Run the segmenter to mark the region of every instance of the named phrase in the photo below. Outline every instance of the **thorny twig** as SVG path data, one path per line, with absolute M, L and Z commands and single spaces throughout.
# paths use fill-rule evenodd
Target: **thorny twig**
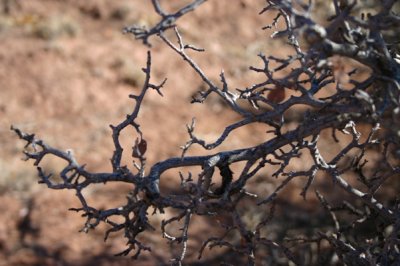
M 149 38 L 157 36 L 193 69 L 207 86 L 207 90 L 199 93 L 199 98 L 194 98 L 192 103 L 203 103 L 210 94 L 217 94 L 238 116 L 238 120 L 225 128 L 216 141 L 208 143 L 195 134 L 195 118 L 187 128 L 189 139 L 183 147 L 182 156 L 164 160 L 152 165 L 146 175 L 146 138 L 136 120 L 148 90 L 153 89 L 162 96 L 161 90 L 166 80 L 159 85 L 151 83 L 151 55 L 148 51 L 145 82 L 139 95 L 129 95 L 136 102 L 133 111 L 119 124 L 111 127 L 115 150 L 111 159 L 112 173 L 93 173 L 85 170 L 85 166 L 78 163 L 71 151 L 62 151 L 52 147 L 32 134 L 27 134 L 12 126 L 16 134 L 27 143 L 25 154 L 38 168 L 40 182 L 52 189 L 74 189 L 82 207 L 71 209 L 83 213 L 86 223 L 82 231 L 86 232 L 103 222 L 111 225 L 104 239 L 111 233 L 124 231 L 129 247 L 118 255 L 126 255 L 135 249 L 134 259 L 150 248 L 137 239 L 145 231 L 154 230 L 148 219 L 150 207 L 162 214 L 167 207 L 178 212 L 161 223 L 162 236 L 172 244 L 177 243 L 183 245 L 180 254 L 171 262 L 180 266 L 188 252 L 189 230 L 193 216 L 199 215 L 213 218 L 223 214 L 230 219 L 231 225 L 222 225 L 223 233 L 219 236 L 207 236 L 199 250 L 199 260 L 207 248 L 225 247 L 244 256 L 248 265 L 254 265 L 259 261 L 291 261 L 298 265 L 307 265 L 329 263 L 338 257 L 341 262 L 351 265 L 386 265 L 400 262 L 398 230 L 400 222 L 398 198 L 394 205 L 380 196 L 387 181 L 400 174 L 397 155 L 400 151 L 398 118 L 387 114 L 398 113 L 400 90 L 400 66 L 398 62 L 398 47 L 388 42 L 382 30 L 396 30 L 400 20 L 392 9 L 396 1 L 382 1 L 382 9 L 376 14 L 356 18 L 352 12 L 358 6 L 356 1 L 333 1 L 334 13 L 323 27 L 309 15 L 313 3 L 305 4 L 299 1 L 284 1 L 267 0 L 265 8 L 259 13 L 277 12 L 271 26 L 264 26 L 265 30 L 276 28 L 273 38 L 286 38 L 295 53 L 284 58 L 259 54 L 262 67 L 251 66 L 250 70 L 264 77 L 263 81 L 233 91 L 224 72 L 220 73 L 220 83 L 215 84 L 188 53 L 205 51 L 185 42 L 175 23 L 179 18 L 199 7 L 206 0 L 196 0 L 171 14 L 166 13 L 158 0 L 152 0 L 154 10 L 161 18 L 160 22 L 149 29 L 138 26 L 125 27 L 124 32 L 130 33 L 150 46 Z M 275 211 L 283 191 L 305 176 L 300 195 L 307 201 L 307 192 L 318 186 L 319 176 L 330 177 L 331 183 L 343 191 L 340 208 L 329 202 L 337 199 L 323 191 L 316 191 L 316 197 L 332 219 L 334 233 L 323 232 L 316 227 L 311 238 L 300 236 L 291 239 L 292 247 L 284 245 L 284 237 L 272 236 L 268 231 L 274 220 L 285 213 Z M 105 210 L 89 206 L 82 191 L 91 185 L 111 181 L 130 183 L 133 187 L 124 206 Z M 263 142 L 251 147 L 215 152 L 200 156 L 187 156 L 186 152 L 194 145 L 199 145 L 206 150 L 212 151 L 223 143 L 239 129 L 255 123 L 266 124 L 270 129 Z M 182 194 L 165 196 L 159 184 L 165 170 L 196 165 L 200 168 L 197 179 L 190 172 L 187 178 L 180 174 Z M 357 61 L 372 71 L 364 80 L 353 78 L 357 70 L 348 71 L 348 85 L 336 79 L 335 66 L 329 61 L 332 56 L 346 57 Z M 121 164 L 123 150 L 119 138 L 121 132 L 130 126 L 138 133 L 132 152 L 136 172 Z M 57 181 L 40 167 L 42 158 L 54 155 L 68 164 L 59 174 L 61 181 Z M 261 211 L 261 218 L 251 226 L 242 213 L 243 205 L 251 203 L 257 209 L 271 204 L 270 212 Z M 262 177 L 265 183 L 269 178 L 282 179 L 271 191 L 251 193 L 253 180 Z M 332 130 L 332 141 L 339 147 L 338 152 L 329 151 L 329 155 L 323 155 L 324 131 Z M 370 220 L 376 223 L 372 229 L 379 237 L 352 241 L 365 236 L 357 231 Z M 311 159 L 311 165 L 295 171 L 292 166 L 293 160 L 304 159 L 307 153 Z M 167 227 L 183 220 L 180 236 L 173 236 L 167 232 Z M 238 100 L 244 100 L 254 107 L 266 106 L 265 111 L 255 112 L 238 104 Z M 345 210 L 354 218 L 346 226 L 339 212 Z M 231 166 L 239 161 L 245 163 L 238 175 L 232 172 Z M 306 109 L 294 121 L 286 114 L 292 111 L 301 112 L 298 105 Z M 371 126 L 365 140 L 362 132 L 357 129 L 358 124 Z M 218 168 L 222 179 L 220 187 L 215 188 L 215 168 Z M 174 29 L 177 45 L 164 32 L 170 29 Z M 308 259 L 299 247 L 306 244 L 312 256 Z M 383 150 L 378 160 L 370 160 L 371 153 L 379 154 L 379 150 Z M 271 96 L 277 88 L 284 95 L 280 98 Z M 123 217 L 123 222 L 113 222 L 113 216 Z M 335 91 L 327 95 L 326 88 L 331 85 Z M 322 249 L 324 240 L 328 245 L 329 252 Z M 262 169 L 268 169 L 270 174 L 261 173 Z M 283 18 L 283 27 L 278 25 Z M 288 123 L 295 123 L 289 129 Z M 316 242 L 317 250 L 312 249 Z M 382 233 L 385 227 L 388 233 Z

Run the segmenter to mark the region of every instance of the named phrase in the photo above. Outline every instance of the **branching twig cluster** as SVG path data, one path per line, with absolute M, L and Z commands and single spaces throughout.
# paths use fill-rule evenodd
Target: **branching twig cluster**
M 294 52 L 285 58 L 258 54 L 262 67 L 251 66 L 250 70 L 264 77 L 262 82 L 252 84 L 244 88 L 233 90 L 224 73 L 220 73 L 220 83 L 215 84 L 189 55 L 193 52 L 205 51 L 185 42 L 177 25 L 179 18 L 203 4 L 206 0 L 195 0 L 174 13 L 166 13 L 158 0 L 152 0 L 154 9 L 161 18 L 160 22 L 150 29 L 134 25 L 125 28 L 125 33 L 130 33 L 149 46 L 149 39 L 157 36 L 192 68 L 208 87 L 193 99 L 193 103 L 204 103 L 210 94 L 217 94 L 238 116 L 238 121 L 226 127 L 214 142 L 208 143 L 195 134 L 195 119 L 187 128 L 189 139 L 182 147 L 182 156 L 155 163 L 146 174 L 146 138 L 136 121 L 148 89 L 154 89 L 162 96 L 162 88 L 166 80 L 159 85 L 151 83 L 151 53 L 148 51 L 145 82 L 139 95 L 130 95 L 136 101 L 133 111 L 119 124 L 111 127 L 115 150 L 111 159 L 112 173 L 93 173 L 85 170 L 85 166 L 78 163 L 70 151 L 64 152 L 50 146 L 35 136 L 13 128 L 20 138 L 27 142 L 25 154 L 38 168 L 40 181 L 52 189 L 74 189 L 82 207 L 73 210 L 80 212 L 86 217 L 85 232 L 104 222 L 111 226 L 106 234 L 124 231 L 128 247 L 119 255 L 127 255 L 134 249 L 136 259 L 143 250 L 151 249 L 137 237 L 143 233 L 154 229 L 148 220 L 150 207 L 162 213 L 167 208 L 175 209 L 177 214 L 163 221 L 161 225 L 162 236 L 170 242 L 181 245 L 181 254 L 173 259 L 173 264 L 181 264 L 187 254 L 192 216 L 206 216 L 212 219 L 217 214 L 228 213 L 232 221 L 231 225 L 221 225 L 222 235 L 208 237 L 199 249 L 199 259 L 208 249 L 224 246 L 244 256 L 250 266 L 261 260 L 289 260 L 298 265 L 325 264 L 338 260 L 349 265 L 386 265 L 400 263 L 399 238 L 400 213 L 398 198 L 384 199 L 380 196 L 386 184 L 399 176 L 398 156 L 400 149 L 398 115 L 400 95 L 400 70 L 398 44 L 388 40 L 385 34 L 391 31 L 399 34 L 400 18 L 393 10 L 394 0 L 382 0 L 376 15 L 362 14 L 359 18 L 352 13 L 359 6 L 356 1 L 332 1 L 334 13 L 323 26 L 310 17 L 313 1 L 268 0 L 260 14 L 277 14 L 272 24 L 264 26 L 264 30 L 277 29 L 271 37 L 285 39 Z M 295 180 L 306 177 L 300 194 L 306 201 L 320 176 L 333 183 L 336 191 L 345 197 L 339 204 L 330 201 L 331 195 L 315 190 L 315 196 L 332 221 L 330 229 L 316 228 L 312 237 L 282 238 L 269 237 L 265 232 L 278 216 L 276 209 L 281 191 Z M 252 147 L 211 153 L 205 156 L 187 156 L 186 152 L 195 144 L 211 152 L 238 129 L 256 123 L 268 125 L 274 137 L 265 137 L 265 141 Z M 82 192 L 89 185 L 112 181 L 131 183 L 133 187 L 124 206 L 101 211 L 88 204 Z M 158 183 L 167 169 L 197 165 L 201 170 L 196 177 L 180 175 L 182 194 L 173 196 L 163 194 Z M 346 85 L 337 79 L 335 66 L 330 60 L 335 55 L 355 60 L 371 70 L 369 76 L 361 81 L 355 77 L 357 69 L 343 74 L 349 77 Z M 130 126 L 136 130 L 137 138 L 131 154 L 135 161 L 136 173 L 120 163 L 123 151 L 119 139 L 120 133 Z M 251 181 L 265 168 L 277 169 L 270 175 L 280 182 L 270 194 L 251 194 Z M 263 218 L 252 227 L 247 224 L 241 214 L 242 203 L 256 199 L 255 205 L 265 209 Z M 52 155 L 66 161 L 67 165 L 59 174 L 61 181 L 56 181 L 39 166 L 42 159 Z M 331 140 L 338 144 L 343 142 L 337 135 L 348 136 L 349 141 L 336 154 L 324 155 L 320 149 L 327 130 L 332 131 Z M 294 129 L 287 130 L 287 112 L 300 106 L 307 107 Z M 310 168 L 296 172 L 290 167 L 294 158 L 304 158 L 302 154 L 309 154 L 312 161 Z M 181 224 L 180 235 L 169 234 L 168 227 L 175 223 Z M 307 257 L 295 248 L 307 244 L 313 256 Z M 230 166 L 238 162 L 245 162 L 240 172 L 233 173 Z M 238 104 L 239 99 L 248 101 L 254 108 L 254 112 Z M 372 236 L 364 237 L 361 228 L 369 223 Z M 220 187 L 215 187 L 216 168 L 222 179 Z M 379 154 L 379 161 L 369 160 L 367 155 L 371 152 Z M 371 126 L 369 132 L 357 129 L 358 124 Z M 169 30 L 174 30 L 176 40 L 171 39 L 164 33 Z M 113 222 L 113 216 L 123 217 L 124 222 Z M 334 93 L 326 94 L 326 87 L 334 88 Z M 256 111 L 262 105 L 265 112 Z M 278 27 L 281 19 L 284 27 Z

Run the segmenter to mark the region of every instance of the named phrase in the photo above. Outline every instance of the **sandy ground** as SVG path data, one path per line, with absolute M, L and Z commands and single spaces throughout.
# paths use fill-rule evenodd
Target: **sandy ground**
M 141 68 L 145 65 L 147 48 L 130 36 L 120 33 L 124 26 L 136 23 L 147 25 L 153 25 L 159 19 L 150 6 L 142 1 L 65 1 L 32 0 L 11 2 L 9 13 L 2 12 L 0 18 L 0 170 L 1 207 L 0 219 L 0 265 L 127 265 L 131 263 L 130 258 L 116 258 L 112 255 L 124 248 L 124 239 L 118 235 L 103 243 L 104 226 L 89 234 L 77 233 L 84 221 L 78 214 L 66 210 L 78 204 L 72 193 L 65 191 L 51 191 L 37 184 L 36 173 L 32 164 L 21 161 L 23 145 L 9 129 L 12 124 L 28 132 L 33 132 L 50 144 L 61 149 L 72 149 L 78 161 L 94 171 L 109 171 L 112 148 L 109 125 L 118 123 L 133 107 L 133 101 L 127 97 L 132 93 L 138 93 L 144 78 Z M 147 154 L 149 164 L 180 154 L 180 147 L 188 139 L 185 126 L 193 117 L 197 118 L 197 134 L 209 140 L 215 139 L 226 125 L 235 120 L 236 116 L 217 99 L 212 100 L 203 105 L 189 105 L 191 98 L 202 86 L 200 80 L 190 68 L 157 39 L 152 38 L 153 67 L 152 80 L 156 83 L 167 77 L 163 99 L 155 91 L 148 94 L 141 112 L 140 122 L 149 146 Z M 239 1 L 233 5 L 225 1 L 215 1 L 206 4 L 179 22 L 185 40 L 207 50 L 207 54 L 192 54 L 210 77 L 217 81 L 219 73 L 223 69 L 235 87 L 245 86 L 253 76 L 244 76 L 249 65 L 257 62 L 256 54 L 269 46 L 263 39 L 266 34 L 260 29 L 270 18 L 256 15 L 262 7 L 262 1 Z M 87 198 L 102 207 L 111 207 L 124 201 L 124 194 L 130 189 L 121 185 L 113 184 L 106 187 L 92 188 Z M 221 149 L 244 147 L 262 139 L 252 133 L 257 128 L 248 128 L 239 132 L 227 145 L 222 145 Z M 171 254 L 166 241 L 162 240 L 152 255 L 144 254 L 140 265 L 166 263 Z M 61 167 L 61 162 L 54 160 L 46 160 L 43 165 L 54 172 Z M 177 176 L 171 174 L 165 176 L 165 186 L 176 184 Z M 124 144 L 130 147 L 135 138 L 129 131 L 123 138 Z M 189 1 L 174 1 L 166 9 L 174 10 Z M 207 230 L 204 220 L 196 225 L 194 234 Z M 149 236 L 157 246 L 159 238 Z M 202 151 L 194 149 L 193 153 Z

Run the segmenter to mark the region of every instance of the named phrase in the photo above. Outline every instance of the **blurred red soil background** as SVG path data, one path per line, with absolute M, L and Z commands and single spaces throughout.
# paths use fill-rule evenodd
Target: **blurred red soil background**
M 36 0 L 24 1 L 1 1 L 3 11 L 0 16 L 0 196 L 0 265 L 126 265 L 132 263 L 131 259 L 112 256 L 125 248 L 123 235 L 111 237 L 107 242 L 103 242 L 105 226 L 86 234 L 78 232 L 85 219 L 67 209 L 78 204 L 71 191 L 52 191 L 37 183 L 36 171 L 32 164 L 22 161 L 23 144 L 9 129 L 11 124 L 27 132 L 33 132 L 48 143 L 60 149 L 72 149 L 79 162 L 94 171 L 111 171 L 110 160 L 113 150 L 109 125 L 118 123 L 133 109 L 133 101 L 127 97 L 132 93 L 138 93 L 144 79 L 141 69 L 145 64 L 147 47 L 127 35 L 121 34 L 122 27 L 133 24 L 153 25 L 159 19 L 148 1 L 132 0 L 111 1 L 101 0 L 77 1 Z M 202 105 L 189 105 L 191 98 L 201 87 L 200 79 L 179 58 L 157 39 L 152 38 L 153 73 L 152 80 L 155 84 L 168 77 L 162 98 L 155 92 L 149 92 L 141 111 L 140 123 L 149 147 L 147 153 L 149 164 L 180 154 L 179 146 L 183 145 L 188 138 L 185 125 L 194 117 L 198 118 L 197 134 L 209 140 L 215 139 L 224 127 L 236 118 L 217 98 Z M 257 53 L 266 49 L 265 34 L 261 29 L 267 19 L 256 14 L 262 7 L 262 1 L 239 1 L 233 4 L 228 1 L 211 1 L 178 22 L 184 39 L 208 50 L 206 54 L 194 54 L 197 63 L 205 68 L 205 72 L 216 80 L 222 68 L 236 87 L 244 86 L 249 83 L 251 77 L 245 79 L 242 74 L 250 64 L 257 62 Z M 87 191 L 89 202 L 99 207 L 116 207 L 123 203 L 129 187 L 116 184 L 91 188 Z M 143 253 L 140 265 L 166 263 L 172 255 L 165 240 L 159 234 L 154 236 L 153 254 Z M 261 140 L 263 136 L 248 135 L 251 128 L 242 131 L 221 149 L 242 147 Z M 172 11 L 191 1 L 161 1 L 168 10 Z M 43 162 L 46 168 L 54 172 L 62 166 L 62 162 L 50 159 Z M 172 187 L 180 181 L 176 175 L 166 175 L 162 185 Z M 123 136 L 124 143 L 129 151 L 136 137 L 133 131 Z M 201 233 L 207 225 L 199 225 L 194 230 Z M 125 162 L 131 165 L 128 155 Z
M 144 79 L 141 69 L 145 64 L 147 47 L 121 32 L 122 27 L 133 24 L 154 25 L 159 20 L 149 1 L 133 0 L 108 1 L 104 0 L 51 0 L 3 1 L 4 9 L 0 16 L 0 253 L 0 265 L 132 265 L 131 258 L 112 256 L 125 248 L 123 235 L 118 234 L 103 243 L 105 225 L 87 234 L 78 233 L 85 220 L 78 214 L 67 210 L 79 206 L 74 194 L 68 191 L 52 191 L 37 183 L 36 171 L 31 163 L 22 161 L 23 143 L 8 129 L 13 125 L 29 133 L 33 133 L 53 146 L 62 149 L 72 149 L 79 163 L 94 171 L 111 171 L 110 159 L 113 149 L 109 124 L 117 124 L 132 110 L 134 102 L 128 98 L 129 94 L 138 93 Z M 185 41 L 206 49 L 206 53 L 192 53 L 193 57 L 210 77 L 218 83 L 219 73 L 223 69 L 233 89 L 248 86 L 260 77 L 247 73 L 248 65 L 261 65 L 257 53 L 284 55 L 287 48 L 278 42 L 272 42 L 261 28 L 272 21 L 272 16 L 257 14 L 263 7 L 264 1 L 238 0 L 209 1 L 179 21 L 178 25 Z M 203 87 L 200 79 L 185 63 L 155 36 L 151 41 L 153 62 L 152 81 L 156 83 L 168 78 L 161 97 L 153 90 L 146 96 L 139 121 L 148 144 L 148 166 L 167 158 L 180 155 L 180 147 L 188 138 L 185 126 L 193 117 L 197 118 L 196 134 L 208 140 L 215 140 L 226 126 L 237 118 L 219 99 L 212 97 L 202 105 L 189 105 L 192 96 Z M 96 185 L 86 191 L 89 203 L 100 208 L 117 207 L 124 203 L 129 186 L 119 184 Z M 145 237 L 152 247 L 153 253 L 144 253 L 137 265 L 163 265 L 178 251 L 168 245 L 158 231 Z M 239 130 L 221 146 L 220 150 L 240 148 L 265 141 L 267 127 L 251 126 Z M 218 230 L 211 222 L 198 218 L 190 233 L 194 239 L 189 244 L 188 262 L 196 260 L 198 248 L 204 236 Z M 162 191 L 173 191 L 179 182 L 179 175 L 169 171 L 161 180 Z M 136 136 L 133 131 L 124 133 L 122 139 L 128 153 L 124 159 L 127 165 L 132 165 L 129 155 Z M 47 159 L 42 163 L 47 170 L 55 172 L 63 166 L 61 161 Z M 191 1 L 161 1 L 169 11 L 175 10 Z M 205 260 L 209 264 L 218 260 L 224 250 L 206 253 Z M 259 191 L 271 191 L 271 182 L 258 183 Z M 164 217 L 155 215 L 152 219 L 157 225 Z M 194 149 L 188 154 L 202 154 L 201 149 Z M 299 200 L 298 192 L 294 197 L 287 189 L 287 198 L 295 197 Z

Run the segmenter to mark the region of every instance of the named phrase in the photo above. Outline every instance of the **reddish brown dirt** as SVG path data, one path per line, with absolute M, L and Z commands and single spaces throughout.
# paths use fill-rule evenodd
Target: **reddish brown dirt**
M 158 19 L 150 5 L 140 1 L 65 1 L 33 0 L 12 2 L 10 13 L 0 15 L 0 148 L 1 191 L 0 234 L 0 265 L 127 265 L 131 263 L 130 258 L 116 258 L 112 255 L 124 249 L 124 240 L 120 234 L 103 243 L 104 226 L 89 234 L 77 233 L 85 220 L 77 214 L 66 210 L 78 205 L 73 193 L 47 190 L 44 186 L 36 185 L 35 169 L 29 163 L 21 162 L 23 145 L 9 129 L 11 124 L 29 132 L 33 132 L 53 146 L 63 149 L 72 149 L 80 163 L 95 171 L 109 171 L 112 148 L 109 125 L 117 123 L 133 108 L 133 102 L 127 96 L 132 93 L 138 93 L 143 77 L 140 67 L 145 66 L 147 48 L 130 36 L 121 34 L 122 27 L 134 23 L 154 24 Z M 150 164 L 168 157 L 180 155 L 180 147 L 187 138 L 185 125 L 195 116 L 198 121 L 197 133 L 209 140 L 215 139 L 224 127 L 235 119 L 235 115 L 225 108 L 219 100 L 213 100 L 203 105 L 190 105 L 191 96 L 202 86 L 200 80 L 188 66 L 157 39 L 152 38 L 153 72 L 152 80 L 156 83 L 167 77 L 163 98 L 153 91 L 148 94 L 141 112 L 140 123 L 149 145 L 147 156 Z M 242 75 L 249 65 L 257 62 L 256 54 L 269 46 L 262 40 L 266 35 L 260 28 L 271 19 L 255 15 L 262 7 L 260 2 L 241 1 L 233 5 L 228 1 L 215 1 L 206 4 L 180 21 L 181 31 L 186 40 L 206 49 L 208 54 L 193 54 L 196 60 L 214 80 L 218 81 L 220 71 L 224 69 L 231 84 L 238 87 L 247 85 L 251 77 Z M 128 188 L 116 185 L 91 189 L 88 199 L 100 207 L 112 207 L 122 203 Z M 148 237 L 155 246 L 153 254 L 143 254 L 140 265 L 151 265 L 162 262 L 166 263 L 172 255 L 165 241 L 157 235 Z M 229 145 L 220 149 L 243 147 L 261 141 L 261 137 L 248 138 L 250 128 L 239 132 Z M 43 163 L 47 168 L 55 171 L 61 167 L 61 162 L 49 160 Z M 135 138 L 132 131 L 123 136 L 127 148 L 131 146 Z M 206 223 L 199 221 L 193 234 L 200 234 L 207 229 Z M 173 10 L 190 1 L 177 1 L 166 8 Z M 168 175 L 164 178 L 174 182 L 178 179 L 173 175 Z
M 132 265 L 130 258 L 116 258 L 112 255 L 124 249 L 124 239 L 120 234 L 103 243 L 105 225 L 88 234 L 77 233 L 85 220 L 76 213 L 66 211 L 70 207 L 77 207 L 77 201 L 71 192 L 51 191 L 36 183 L 35 168 L 29 163 L 21 161 L 23 144 L 9 129 L 11 124 L 29 132 L 33 132 L 53 146 L 63 149 L 72 149 L 80 163 L 95 171 L 109 171 L 112 148 L 109 125 L 118 123 L 134 106 L 128 95 L 139 91 L 143 76 L 140 70 L 145 64 L 147 48 L 130 36 L 121 34 L 121 27 L 134 23 L 154 24 L 158 18 L 147 1 L 137 0 L 115 1 L 42 0 L 16 1 L 11 6 L 9 14 L 1 13 L 0 18 L 0 199 L 0 265 Z M 225 126 L 236 119 L 235 114 L 230 111 L 217 99 L 212 99 L 203 105 L 190 105 L 191 96 L 202 86 L 199 77 L 177 56 L 155 37 L 151 39 L 153 62 L 152 80 L 156 83 L 168 78 L 162 99 L 155 91 L 147 95 L 141 112 L 140 121 L 148 146 L 147 156 L 149 165 L 172 156 L 180 156 L 180 146 L 188 139 L 185 126 L 195 116 L 198 122 L 197 134 L 208 140 L 214 140 Z M 248 85 L 259 77 L 246 73 L 249 65 L 260 65 L 256 53 L 272 51 L 275 56 L 285 53 L 285 49 L 267 39 L 268 33 L 260 29 L 273 19 L 270 15 L 258 16 L 264 1 L 241 0 L 235 1 L 224 0 L 208 2 L 178 22 L 184 39 L 206 49 L 207 54 L 193 54 L 193 57 L 209 76 L 218 81 L 220 72 L 223 68 L 233 89 Z M 92 188 L 88 193 L 88 199 L 100 207 L 112 207 L 122 203 L 129 188 L 116 184 Z M 145 253 L 138 265 L 159 265 L 167 262 L 172 252 L 160 234 L 146 236 L 153 247 L 153 254 Z M 219 149 L 233 149 L 254 144 L 265 139 L 265 128 L 251 127 L 241 130 Z M 199 218 L 191 234 L 200 236 L 210 232 L 210 225 Z M 178 176 L 170 174 L 163 177 L 162 186 L 172 188 L 178 181 Z M 122 137 L 128 151 L 136 138 L 131 131 Z M 48 160 L 43 163 L 49 169 L 55 171 L 61 167 L 60 162 Z M 167 10 L 174 10 L 188 1 L 172 1 Z M 196 253 L 189 253 L 189 261 L 196 258 Z M 190 153 L 202 154 L 198 148 Z M 189 245 L 197 245 L 196 240 Z

